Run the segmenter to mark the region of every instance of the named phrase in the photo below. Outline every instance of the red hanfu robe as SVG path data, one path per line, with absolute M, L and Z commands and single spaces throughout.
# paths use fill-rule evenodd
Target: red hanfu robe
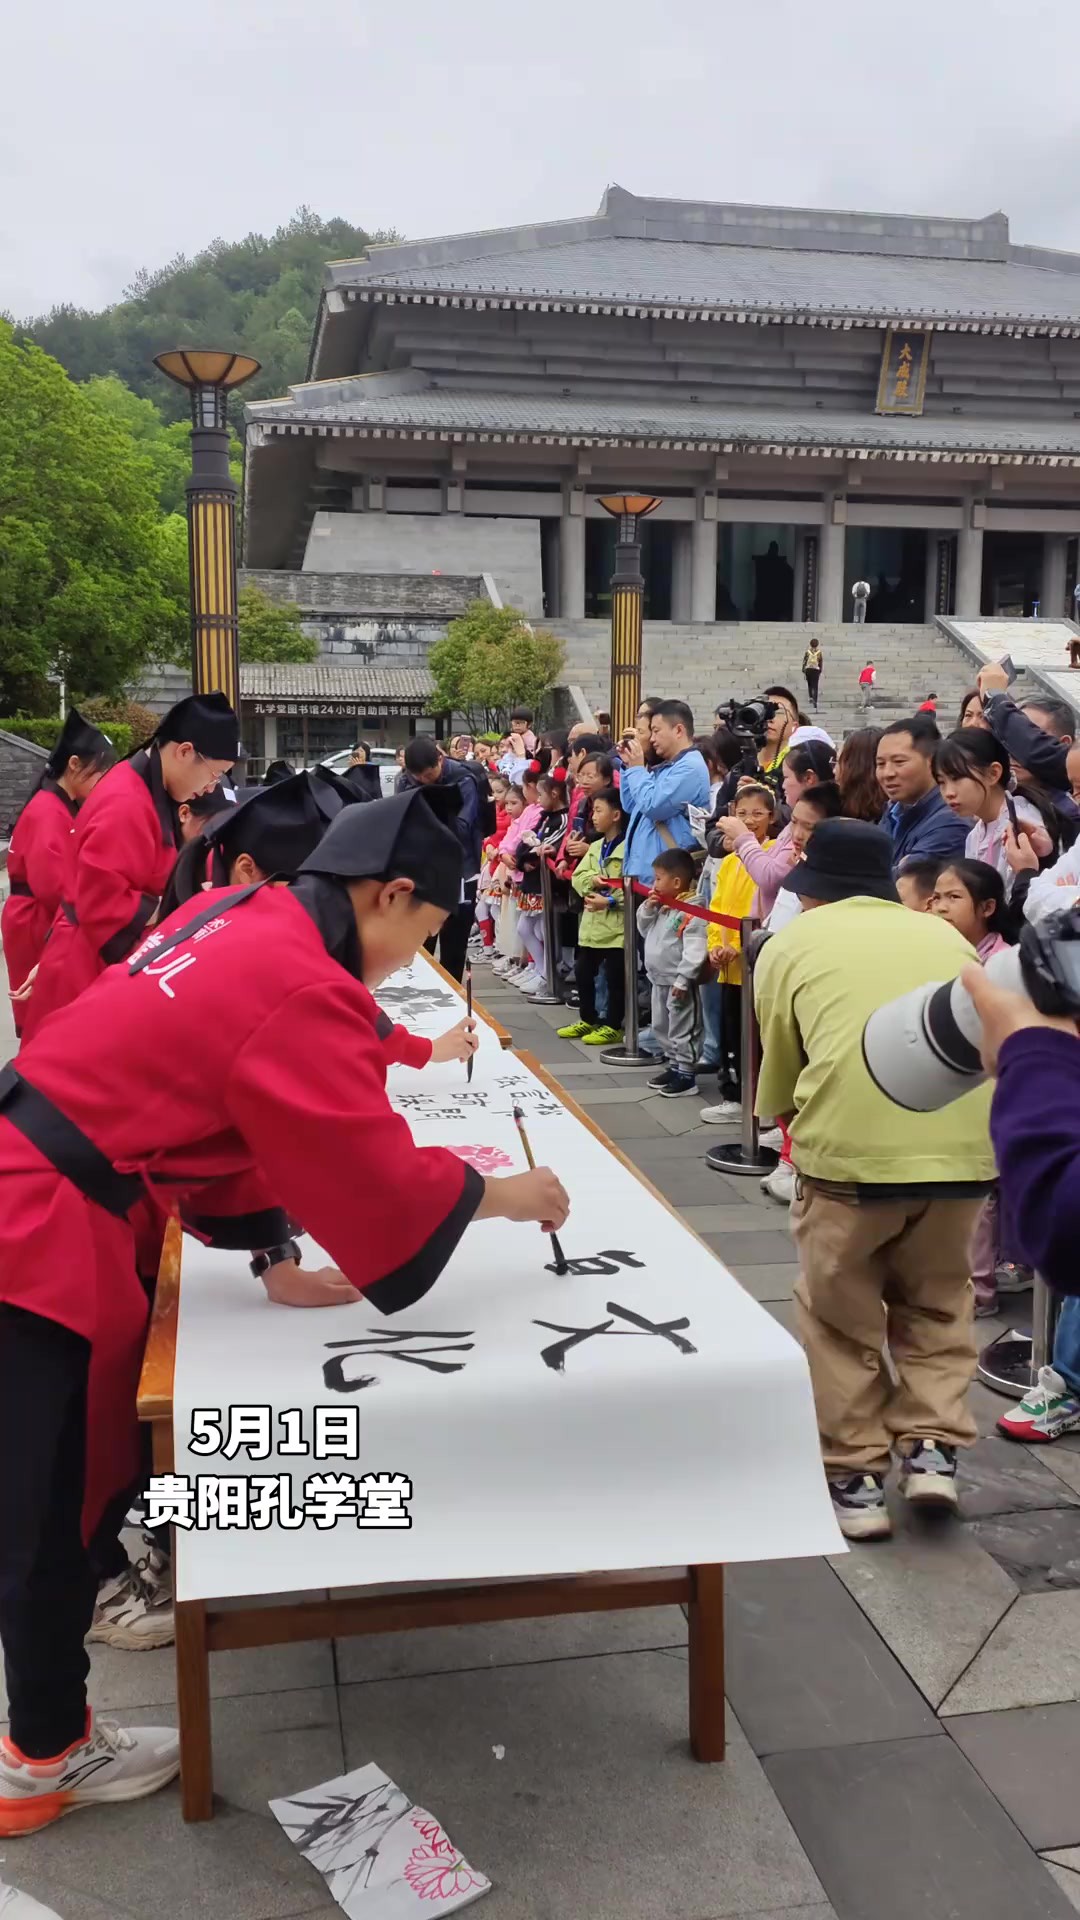
M 50 928 L 68 886 L 73 829 L 79 806 L 58 783 L 47 774 L 18 817 L 9 847 L 7 865 L 11 891 L 0 916 L 0 932 L 11 989 L 19 988 L 41 958 Z M 23 1003 L 14 1004 L 15 1032 L 21 1033 L 26 1009 Z
M 71 892 L 60 904 L 26 1011 L 23 1030 L 26 1041 L 35 1036 L 48 1014 L 71 1003 L 105 969 L 130 955 L 157 907 L 177 857 L 176 827 L 171 804 L 163 786 L 158 750 L 154 747 L 114 766 L 96 786 L 80 811 L 71 848 Z
M 90 1342 L 84 1530 L 88 1538 L 108 1499 L 131 1482 L 139 1470 L 135 1402 L 148 1305 L 137 1274 L 135 1222 L 144 1238 L 147 1194 L 164 1220 L 171 1211 L 215 1244 L 258 1249 L 280 1244 L 299 1220 L 373 1306 L 386 1314 L 413 1304 L 433 1285 L 483 1196 L 481 1177 L 446 1149 L 416 1147 L 405 1121 L 391 1109 L 384 1085 L 388 1056 L 421 1065 L 431 1044 L 394 1029 L 364 986 L 329 953 L 313 910 L 288 888 L 263 887 L 253 894 L 221 889 L 179 909 L 143 946 L 156 952 L 169 935 L 216 905 L 218 910 L 193 936 L 133 975 L 127 965 L 109 968 L 78 1003 L 58 1011 L 17 1059 L 18 1078 L 46 1097 L 119 1172 L 139 1177 L 138 1197 L 122 1218 L 86 1196 L 9 1117 L 19 1103 L 0 1104 L 0 1299 L 69 1327 Z M 251 1280 L 253 1308 L 262 1288 Z

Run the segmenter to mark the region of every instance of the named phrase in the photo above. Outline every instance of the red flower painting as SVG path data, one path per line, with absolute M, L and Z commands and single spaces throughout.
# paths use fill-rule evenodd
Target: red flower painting
M 486 1884 L 474 1873 L 454 1847 L 438 1822 L 429 1816 L 413 1819 L 412 1824 L 423 1837 L 423 1844 L 414 1847 L 404 1868 L 404 1878 L 419 1899 L 425 1901 L 447 1901 Z
M 484 1175 L 492 1174 L 501 1169 L 514 1166 L 512 1158 L 499 1149 L 491 1146 L 476 1145 L 450 1146 L 448 1150 Z

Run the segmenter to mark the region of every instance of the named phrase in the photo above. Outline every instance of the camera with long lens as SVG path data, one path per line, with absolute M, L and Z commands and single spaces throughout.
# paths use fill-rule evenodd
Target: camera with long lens
M 716 710 L 724 717 L 723 722 L 734 735 L 744 749 L 760 749 L 765 743 L 768 722 L 779 710 L 779 704 L 776 700 L 758 699 L 741 703 L 731 699 Z
M 863 1053 L 866 1066 L 878 1089 L 896 1105 L 918 1112 L 938 1111 L 986 1079 L 980 1056 L 981 1022 L 970 996 L 958 978 L 944 983 L 930 983 L 878 1008 L 867 1020 L 863 1034 Z M 1018 946 L 998 953 L 985 965 L 986 976 L 999 986 L 1025 994 L 1041 1014 L 1080 1019 L 1080 905 L 1025 926 Z

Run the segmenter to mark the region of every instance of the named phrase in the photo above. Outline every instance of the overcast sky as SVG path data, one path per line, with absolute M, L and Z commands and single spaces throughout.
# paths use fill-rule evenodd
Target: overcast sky
M 1006 210 L 1015 240 L 1080 250 L 1080 7 L 1075 0 L 899 0 L 883 9 L 866 0 L 609 0 L 455 0 L 194 0 L 168 9 L 143 0 L 0 0 L 5 83 L 0 129 L 0 308 L 25 318 L 63 300 L 95 308 L 117 299 L 133 274 L 221 237 L 271 231 L 302 203 L 369 227 L 393 226 L 413 238 L 591 212 L 610 181 L 645 195 L 976 216 Z

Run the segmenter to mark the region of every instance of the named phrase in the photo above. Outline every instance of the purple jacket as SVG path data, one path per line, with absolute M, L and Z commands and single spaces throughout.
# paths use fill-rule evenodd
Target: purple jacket
M 1002 1185 L 1025 1255 L 1052 1289 L 1065 1294 L 1080 1295 L 1080 1040 L 1056 1030 L 1032 1027 L 1011 1035 L 1002 1045 L 991 1115 L 991 1132 Z
M 751 917 L 763 919 L 771 912 L 782 884 L 796 863 L 797 856 L 789 823 L 768 850 L 761 846 L 748 829 L 734 837 L 733 849 L 754 881 L 756 889 L 750 908 Z

